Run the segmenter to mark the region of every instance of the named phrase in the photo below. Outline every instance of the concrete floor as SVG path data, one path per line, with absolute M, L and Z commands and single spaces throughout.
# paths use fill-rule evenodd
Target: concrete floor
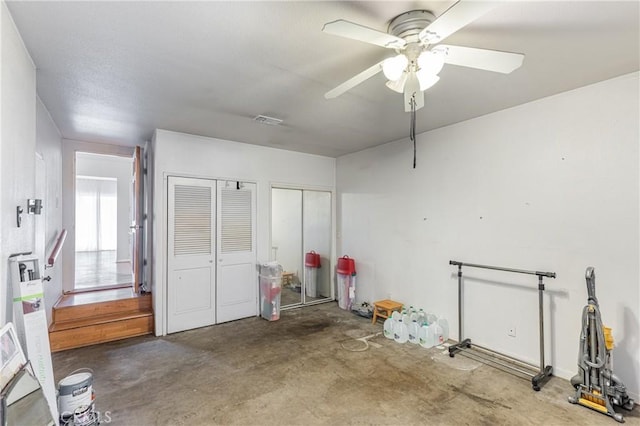
M 613 419 L 583 407 L 569 404 L 566 397 L 573 391 L 568 381 L 553 377 L 538 393 L 532 390 L 529 382 L 460 356 L 451 359 L 440 349 L 425 349 L 408 343 L 401 345 L 380 336 L 373 338 L 368 349 L 356 339 L 382 331 L 382 322 L 372 326 L 371 321 L 341 310 L 334 302 L 283 312 L 280 320 L 273 322 L 252 318 L 175 334 L 161 338 L 148 336 L 53 354 L 53 362 L 57 381 L 81 367 L 93 368 L 97 410 L 101 412 L 104 424 L 139 425 L 190 425 L 223 424 L 262 425 L 356 424 L 415 425 L 421 424 L 464 425 L 616 425 Z M 628 424 L 640 425 L 640 410 L 637 406 L 632 412 L 622 411 Z

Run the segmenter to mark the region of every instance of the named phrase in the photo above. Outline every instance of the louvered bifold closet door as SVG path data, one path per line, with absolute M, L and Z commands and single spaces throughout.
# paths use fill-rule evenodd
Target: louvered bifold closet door
M 224 188 L 221 191 L 221 231 L 220 235 L 221 241 L 220 253 L 252 252 L 253 247 L 253 233 L 251 211 L 252 213 L 252 191 L 244 190 Z
M 217 223 L 218 247 L 217 282 L 216 288 L 217 294 L 217 319 L 218 323 L 256 315 L 258 294 L 256 262 L 256 184 L 233 181 L 218 181 L 217 187 L 218 219 Z
M 168 238 L 167 309 L 168 313 L 167 328 L 169 333 L 215 324 L 215 254 L 216 188 L 214 180 L 173 177 L 168 177 L 168 219 L 167 224 Z
M 175 185 L 175 200 L 174 205 L 175 209 L 174 220 L 172 221 L 174 228 L 174 238 L 175 256 L 186 256 L 212 253 L 212 243 L 211 232 L 213 225 L 211 220 L 212 206 L 212 194 L 211 188 L 185 185 Z

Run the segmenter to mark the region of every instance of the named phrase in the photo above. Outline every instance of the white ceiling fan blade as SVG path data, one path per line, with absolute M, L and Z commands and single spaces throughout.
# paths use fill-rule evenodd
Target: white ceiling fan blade
M 524 55 L 522 54 L 475 48 L 447 45 L 438 45 L 434 50 L 443 50 L 445 54 L 444 59 L 445 63 L 455 65 L 468 67 L 496 72 L 507 74 L 519 68 L 523 64 Z
M 322 31 L 326 33 L 357 40 L 387 48 L 395 48 L 400 49 L 405 47 L 408 42 L 398 37 L 373 29 L 341 19 L 323 25 Z
M 324 97 L 327 99 L 331 99 L 336 97 L 353 88 L 358 85 L 382 71 L 382 61 L 381 61 L 353 77 L 326 93 L 325 93 Z
M 500 2 L 481 2 L 460 0 L 447 10 L 419 33 L 420 40 L 429 44 L 434 44 L 443 40 L 447 37 L 480 17 L 487 12 L 497 6 Z

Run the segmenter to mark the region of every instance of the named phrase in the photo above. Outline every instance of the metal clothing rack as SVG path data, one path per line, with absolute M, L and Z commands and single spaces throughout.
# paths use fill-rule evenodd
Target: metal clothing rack
M 538 391 L 552 374 L 552 366 L 545 365 L 544 334 L 543 301 L 543 293 L 545 289 L 542 277 L 556 278 L 555 272 L 542 272 L 500 267 L 466 263 L 450 260 L 448 264 L 458 266 L 458 329 L 459 343 L 449 347 L 449 356 L 453 358 L 457 352 L 470 358 L 521 377 L 530 378 L 533 390 Z M 471 343 L 471 339 L 463 339 L 462 270 L 462 266 L 524 274 L 534 275 L 538 276 L 539 323 L 540 355 L 540 362 L 539 367 L 534 365 L 483 347 Z

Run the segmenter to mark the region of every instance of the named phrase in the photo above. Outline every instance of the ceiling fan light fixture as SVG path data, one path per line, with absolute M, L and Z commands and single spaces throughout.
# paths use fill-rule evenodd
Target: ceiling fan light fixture
M 444 54 L 439 51 L 422 51 L 417 60 L 420 71 L 432 75 L 437 75 L 442 69 L 444 65 Z
M 386 78 L 391 81 L 395 81 L 401 78 L 404 71 L 408 65 L 408 61 L 407 57 L 403 53 L 398 55 L 387 59 L 383 62 L 382 66 L 383 72 Z
M 434 85 L 439 81 L 440 77 L 434 74 L 427 73 L 422 70 L 416 72 L 417 79 L 418 79 L 421 91 L 425 91 Z
M 404 86 L 407 79 L 407 73 L 403 72 L 401 77 L 394 81 L 389 80 L 386 84 L 386 86 L 390 89 L 398 93 L 403 93 L 404 91 Z

